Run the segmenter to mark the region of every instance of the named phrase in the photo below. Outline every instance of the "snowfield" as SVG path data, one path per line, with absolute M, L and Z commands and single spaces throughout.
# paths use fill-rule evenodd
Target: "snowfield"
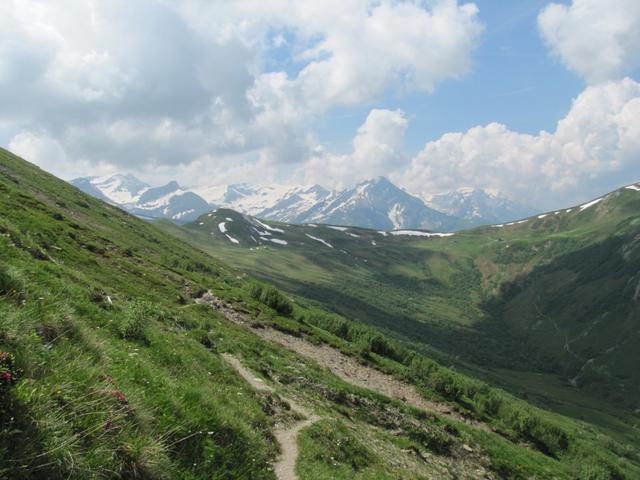
M 267 230 L 274 232 L 281 233 L 285 233 L 284 230 L 278 228 L 272 227 L 262 222 L 255 218 L 253 218 L 254 221 L 262 227 Z
M 399 236 L 397 235 L 408 236 L 413 236 L 434 237 L 446 237 L 453 236 L 455 233 L 435 233 L 419 231 L 409 230 L 397 230 L 389 232 L 392 235 Z
M 240 242 L 236 239 L 227 234 L 224 235 L 230 240 L 228 241 L 230 241 L 235 244 L 239 244 Z
M 288 245 L 288 242 L 284 240 L 275 238 L 270 238 L 269 240 L 274 243 L 281 245 Z
M 602 201 L 604 197 L 602 197 L 582 205 L 579 207 L 580 211 L 584 211 L 586 209 L 590 208 L 590 207 L 595 205 Z
M 304 234 L 308 237 L 325 245 L 330 248 L 334 248 L 333 246 L 324 240 L 317 237 L 313 236 L 309 234 Z

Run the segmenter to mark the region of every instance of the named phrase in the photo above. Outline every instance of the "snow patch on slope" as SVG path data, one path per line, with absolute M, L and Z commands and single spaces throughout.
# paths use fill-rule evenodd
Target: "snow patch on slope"
M 285 233 L 284 230 L 278 228 L 272 227 L 262 222 L 255 218 L 253 220 L 258 224 L 267 230 L 274 232 L 281 233 Z
M 284 240 L 275 238 L 270 238 L 269 240 L 274 243 L 281 245 L 288 245 L 288 242 Z
M 313 236 L 309 234 L 304 234 L 308 237 L 325 245 L 330 248 L 334 248 L 333 246 L 324 240 L 317 237 Z
M 584 211 L 586 209 L 590 208 L 590 207 L 595 205 L 602 201 L 604 197 L 602 197 L 582 205 L 579 207 L 580 211 Z
M 420 231 L 408 230 L 397 230 L 389 232 L 392 235 L 414 236 L 435 237 L 446 237 L 453 236 L 455 233 L 436 233 Z
M 392 223 L 394 229 L 399 229 L 406 223 L 403 216 L 404 208 L 400 203 L 395 203 L 389 211 L 388 213 L 388 217 Z
M 236 239 L 227 234 L 224 235 L 231 241 L 231 242 L 235 244 L 239 244 L 240 242 Z

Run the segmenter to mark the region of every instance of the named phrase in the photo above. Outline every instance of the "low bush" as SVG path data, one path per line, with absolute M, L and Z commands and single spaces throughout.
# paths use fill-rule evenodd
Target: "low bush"
M 293 303 L 276 288 L 272 286 L 263 286 L 254 282 L 249 288 L 249 292 L 252 298 L 256 299 L 273 309 L 283 316 L 290 316 L 293 312 Z
M 340 422 L 334 421 L 321 421 L 312 426 L 305 434 L 304 442 L 308 448 L 305 452 L 305 456 L 310 457 L 316 462 L 323 464 L 345 467 L 353 472 L 361 471 L 376 462 L 375 456 L 361 441 L 357 439 L 349 429 Z
M 18 373 L 14 357 L 11 353 L 0 351 L 0 393 L 5 390 L 12 385 L 18 380 Z
M 490 417 L 496 416 L 504 402 L 504 398 L 496 391 L 489 391 L 488 393 L 479 397 L 477 403 L 479 408 L 481 412 Z
M 165 316 L 164 310 L 155 304 L 147 301 L 135 301 L 130 303 L 117 324 L 118 333 L 123 338 L 131 340 L 147 340 L 146 330 L 152 320 L 163 320 Z
M 569 440 L 567 434 L 561 429 L 555 425 L 545 420 L 527 408 L 514 404 L 510 404 L 505 406 L 500 412 L 509 427 L 522 437 L 529 440 L 542 452 L 551 456 L 556 457 L 568 448 Z
M 578 468 L 577 478 L 585 480 L 623 480 L 625 477 L 619 469 L 619 468 L 613 465 L 602 462 L 597 462 L 592 459 L 585 459 L 580 464 Z
M 14 275 L 10 271 L 5 265 L 0 264 L 0 296 L 16 296 L 21 294 L 23 287 L 22 282 Z

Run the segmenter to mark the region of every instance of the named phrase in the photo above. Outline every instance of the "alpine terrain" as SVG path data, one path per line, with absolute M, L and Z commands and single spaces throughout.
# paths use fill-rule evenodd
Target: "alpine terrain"
M 116 175 L 104 177 L 75 178 L 71 183 L 87 193 L 118 206 L 143 218 L 164 218 L 179 223 L 191 221 L 211 209 L 223 207 L 264 219 L 296 224 L 313 223 L 329 223 L 379 229 L 416 228 L 450 231 L 471 226 L 496 222 L 506 222 L 523 218 L 536 212 L 532 209 L 513 202 L 495 193 L 490 194 L 480 190 L 456 192 L 429 196 L 424 200 L 396 186 L 385 177 L 379 177 L 360 183 L 352 188 L 341 191 L 331 191 L 319 185 L 301 186 L 270 185 L 261 187 L 244 184 L 182 188 L 175 182 L 154 189 L 130 175 Z
M 0 480 L 640 480 L 640 0 L 503 0 L 187 1 L 3 0 L 0 9 Z
M 633 184 L 587 203 L 513 222 L 452 233 L 437 233 L 421 230 L 376 230 L 320 224 L 290 225 L 263 221 L 222 208 L 178 229 L 168 223 L 160 226 L 248 273 L 336 313 L 376 327 L 437 359 L 498 384 L 547 408 L 579 418 L 637 440 L 637 416 L 640 411 L 640 378 L 635 367 L 640 344 L 638 287 L 639 283 L 640 187 Z
M 200 246 L 201 250 L 105 202 L 93 198 L 6 151 L 0 150 L 0 424 L 0 475 L 4 478 L 231 478 L 235 479 L 604 478 L 637 478 L 640 473 L 637 438 L 630 415 L 625 426 L 582 421 L 535 405 L 433 359 L 448 351 L 447 331 L 462 340 L 484 324 L 506 330 L 492 345 L 480 338 L 496 373 L 513 371 L 498 362 L 512 350 L 511 331 L 527 335 L 526 346 L 564 361 L 567 349 L 577 356 L 592 355 L 594 360 L 575 372 L 578 386 L 599 372 L 625 382 L 620 399 L 633 403 L 637 381 L 632 367 L 637 336 L 635 300 L 639 193 L 629 188 L 609 195 L 598 203 L 514 226 L 492 227 L 453 235 L 408 231 L 385 232 L 341 227 L 272 224 L 226 210 L 206 214 L 184 229 L 167 222 L 165 228 Z M 290 294 L 253 279 L 205 252 L 214 252 L 240 266 L 239 258 L 251 259 L 251 270 L 278 281 Z M 553 301 L 558 290 L 576 291 L 576 281 L 597 293 L 585 303 Z M 534 291 L 541 316 L 529 318 L 519 304 Z M 595 288 L 589 264 L 618 274 Z M 615 242 L 611 260 L 597 255 L 602 242 Z M 586 248 L 591 264 L 572 260 Z M 544 290 L 545 277 L 558 282 L 551 291 Z M 331 283 L 347 271 L 354 272 L 332 288 Z M 369 293 L 359 289 L 366 278 L 372 281 Z M 378 286 L 386 281 L 392 289 L 382 295 Z M 537 339 L 552 340 L 544 353 Z M 598 331 L 599 343 L 593 343 L 590 331 Z M 617 304 L 607 303 L 615 288 Z M 524 360 L 514 356 L 515 365 L 524 368 Z M 403 291 L 417 301 L 406 304 Z M 260 266 L 267 253 L 274 261 Z M 465 354 L 480 356 L 480 348 Z

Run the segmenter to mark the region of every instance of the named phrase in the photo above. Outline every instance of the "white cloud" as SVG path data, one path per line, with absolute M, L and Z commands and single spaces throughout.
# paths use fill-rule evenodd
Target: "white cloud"
M 358 181 L 387 174 L 391 171 L 404 168 L 408 159 L 403 154 L 405 132 L 408 126 L 408 121 L 402 111 L 398 110 L 394 111 L 374 109 L 369 114 L 365 121 L 359 128 L 353 142 L 353 150 L 350 154 L 340 155 L 332 154 L 318 148 L 307 162 L 301 165 L 297 174 L 305 183 L 317 182 L 340 188 L 349 186 Z
M 113 166 L 102 164 L 93 164 L 84 159 L 77 158 L 72 160 L 67 155 L 64 149 L 60 143 L 54 139 L 41 132 L 37 133 L 28 132 L 18 134 L 13 138 L 8 146 L 9 150 L 22 157 L 28 159 L 46 159 L 47 170 L 59 176 L 70 178 L 76 177 L 89 170 L 93 172 L 93 175 L 101 175 L 111 173 L 116 173 Z
M 545 7 L 538 16 L 538 24 L 540 32 L 554 54 L 571 70 L 582 76 L 591 84 L 607 80 L 618 79 L 640 65 L 640 2 L 636 0 L 573 0 L 569 6 L 563 4 L 553 3 Z
M 5 0 L 0 3 L 0 137 L 14 138 L 14 145 L 24 144 L 24 138 L 50 139 L 70 159 L 80 159 L 88 165 L 143 166 L 179 166 L 182 170 L 197 159 L 224 157 L 226 164 L 260 160 L 262 166 L 301 162 L 316 144 L 310 133 L 314 120 L 332 107 L 370 103 L 390 89 L 430 92 L 438 82 L 465 74 L 471 66 L 471 54 L 482 30 L 474 4 L 460 5 L 454 0 L 440 0 L 426 3 L 390 0 L 329 0 L 309 2 L 293 2 L 282 0 L 247 0 L 239 2 L 199 0 L 152 0 L 95 2 L 88 0 Z M 53 164 L 44 152 L 33 148 L 31 159 L 46 167 Z M 270 65 L 275 48 L 284 49 L 285 65 Z M 60 168 L 61 159 L 55 164 L 58 172 L 76 170 Z
M 338 16 L 330 9 L 315 8 L 300 12 L 300 26 L 313 18 L 317 33 L 323 36 L 322 40 L 305 51 L 305 56 L 311 59 L 294 80 L 305 98 L 321 110 L 328 105 L 351 105 L 373 100 L 393 83 L 410 90 L 431 91 L 437 82 L 447 78 L 460 76 L 468 71 L 471 65 L 470 55 L 482 29 L 477 18 L 478 9 L 472 4 L 460 6 L 454 1 L 436 2 L 431 13 L 417 3 L 405 2 L 382 2 L 377 5 L 367 2 L 344 2 L 354 6 Z M 303 2 L 317 4 L 321 2 Z
M 640 155 L 640 83 L 627 79 L 589 87 L 574 100 L 572 108 L 553 133 L 542 131 L 536 136 L 511 131 L 504 125 L 496 123 L 472 128 L 466 132 L 446 134 L 437 140 L 427 143 L 422 151 L 414 158 L 406 171 L 396 174 L 393 178 L 412 191 L 430 193 L 452 189 L 464 185 L 475 187 L 496 189 L 523 203 L 550 209 L 588 199 L 636 180 Z

